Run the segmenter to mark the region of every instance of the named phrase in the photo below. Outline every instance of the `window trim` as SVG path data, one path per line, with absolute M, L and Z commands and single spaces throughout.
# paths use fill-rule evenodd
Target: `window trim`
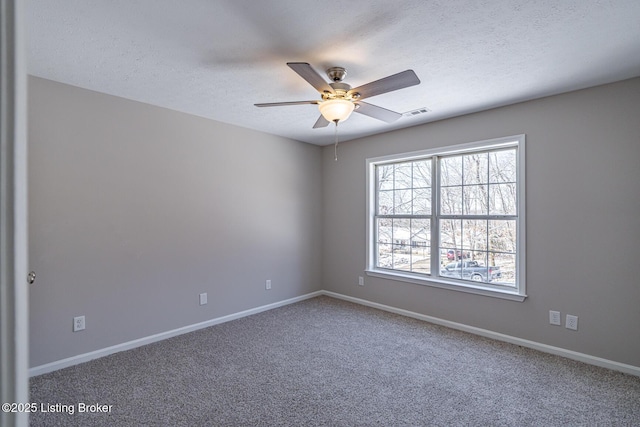
M 525 164 L 525 134 L 516 135 L 411 152 L 394 154 L 366 159 L 366 217 L 366 260 L 365 273 L 369 276 L 476 294 L 523 302 L 526 297 L 526 204 L 525 179 L 526 175 Z M 476 151 L 486 151 L 517 146 L 517 226 L 518 238 L 516 242 L 516 260 L 517 266 L 516 287 L 512 289 L 494 286 L 490 284 L 480 284 L 437 276 L 425 275 L 402 271 L 378 268 L 375 263 L 375 224 L 376 202 L 376 166 L 385 164 L 419 160 L 427 157 L 466 154 Z M 431 217 L 432 243 L 432 252 L 434 247 L 439 251 L 438 245 L 434 244 L 433 234 L 437 232 L 437 224 L 435 220 L 439 214 L 432 209 Z M 439 189 L 439 177 L 436 172 L 436 181 L 432 186 L 434 198 Z M 435 163 L 432 167 L 437 170 Z

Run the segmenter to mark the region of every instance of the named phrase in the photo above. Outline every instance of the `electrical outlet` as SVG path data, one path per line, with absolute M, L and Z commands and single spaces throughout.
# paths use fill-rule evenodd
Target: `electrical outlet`
M 358 285 L 360 286 L 364 286 L 364 278 L 361 276 L 359 276 L 358 281 Z
M 578 316 L 567 314 L 566 317 L 565 327 L 568 329 L 574 330 L 578 331 Z
M 85 316 L 77 316 L 79 317 L 74 317 L 73 322 L 73 332 L 77 332 L 85 329 Z
M 199 304 L 201 305 L 205 305 L 208 303 L 207 298 L 207 293 L 203 293 L 199 294 Z
M 549 311 L 549 323 L 553 325 L 561 325 L 561 313 L 558 311 Z
M 266 280 L 265 287 L 266 290 L 270 290 L 271 288 L 271 280 Z

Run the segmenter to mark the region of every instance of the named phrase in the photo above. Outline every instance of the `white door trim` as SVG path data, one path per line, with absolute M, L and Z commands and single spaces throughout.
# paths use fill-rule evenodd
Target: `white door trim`
M 24 2 L 20 0 L 0 0 L 0 403 L 27 403 L 29 398 L 28 379 L 28 328 L 27 241 L 27 149 L 26 134 L 27 124 L 26 67 L 23 19 L 24 15 Z M 2 410 L 0 414 L 0 425 L 13 426 L 28 426 L 28 412 L 6 412 Z

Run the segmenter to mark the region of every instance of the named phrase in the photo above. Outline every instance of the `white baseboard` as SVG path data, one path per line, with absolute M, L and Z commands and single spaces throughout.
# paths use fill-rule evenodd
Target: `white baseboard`
M 201 329 L 230 321 L 262 312 L 298 302 L 311 298 L 323 295 L 322 291 L 317 291 L 308 294 L 232 314 L 191 325 L 134 340 L 102 349 L 37 366 L 29 369 L 29 376 L 31 377 L 51 372 L 119 352 L 131 349 Z
M 321 294 L 343 300 L 413 318 L 448 327 L 454 329 L 497 340 L 514 344 L 521 346 L 564 357 L 589 364 L 606 368 L 622 372 L 640 377 L 640 367 L 621 363 L 578 352 L 544 344 L 475 327 L 397 308 L 329 291 L 321 291 Z
M 91 352 L 71 357 L 28 369 L 31 377 L 51 372 L 119 352 L 131 349 L 197 330 L 255 314 L 323 295 L 413 318 L 497 340 L 510 343 L 594 365 L 626 373 L 640 377 L 640 367 L 621 363 L 573 351 L 495 332 L 422 314 L 329 291 L 322 291 L 314 292 L 297 297 L 239 312 L 218 318 L 149 336 Z

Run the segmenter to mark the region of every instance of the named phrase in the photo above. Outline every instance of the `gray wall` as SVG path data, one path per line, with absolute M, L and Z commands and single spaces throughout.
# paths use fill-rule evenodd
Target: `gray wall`
M 30 346 L 32 367 L 315 291 L 321 289 L 321 236 L 322 150 L 318 147 L 33 77 L 29 79 L 29 143 L 30 267 L 38 272 L 37 282 L 30 289 Z M 86 331 L 72 333 L 72 317 L 86 315 Z M 198 293 L 208 292 L 209 305 L 198 306 Z M 272 279 L 272 290 L 265 291 L 265 279 Z
M 326 147 L 323 154 L 324 208 L 324 289 L 432 316 L 640 367 L 640 220 L 640 115 L 640 78 L 626 81 L 455 118 L 344 143 L 339 147 L 339 162 L 333 162 L 333 147 Z M 365 287 L 356 285 L 365 267 L 365 158 L 526 133 L 527 175 L 527 299 L 523 303 L 365 276 Z M 548 323 L 548 310 L 560 310 L 563 316 L 567 313 L 579 316 L 579 331 L 571 331 Z
M 339 162 L 333 162 L 333 146 L 321 148 L 33 77 L 29 79 L 29 149 L 30 267 L 39 273 L 30 291 L 31 367 L 315 291 L 324 289 L 640 367 L 640 282 L 636 260 L 640 243 L 640 167 L 640 123 L 637 106 L 640 102 L 640 78 L 343 143 L 339 146 Z M 455 144 L 521 133 L 527 135 L 527 299 L 521 303 L 365 276 L 365 287 L 356 286 L 365 266 L 365 158 Z M 576 332 L 547 324 L 549 309 L 580 316 L 580 329 Z M 85 314 L 88 328 L 81 333 L 71 333 L 72 317 Z M 209 294 L 209 305 L 198 306 L 198 293 Z M 273 290 L 264 290 L 264 279 L 273 280 Z

